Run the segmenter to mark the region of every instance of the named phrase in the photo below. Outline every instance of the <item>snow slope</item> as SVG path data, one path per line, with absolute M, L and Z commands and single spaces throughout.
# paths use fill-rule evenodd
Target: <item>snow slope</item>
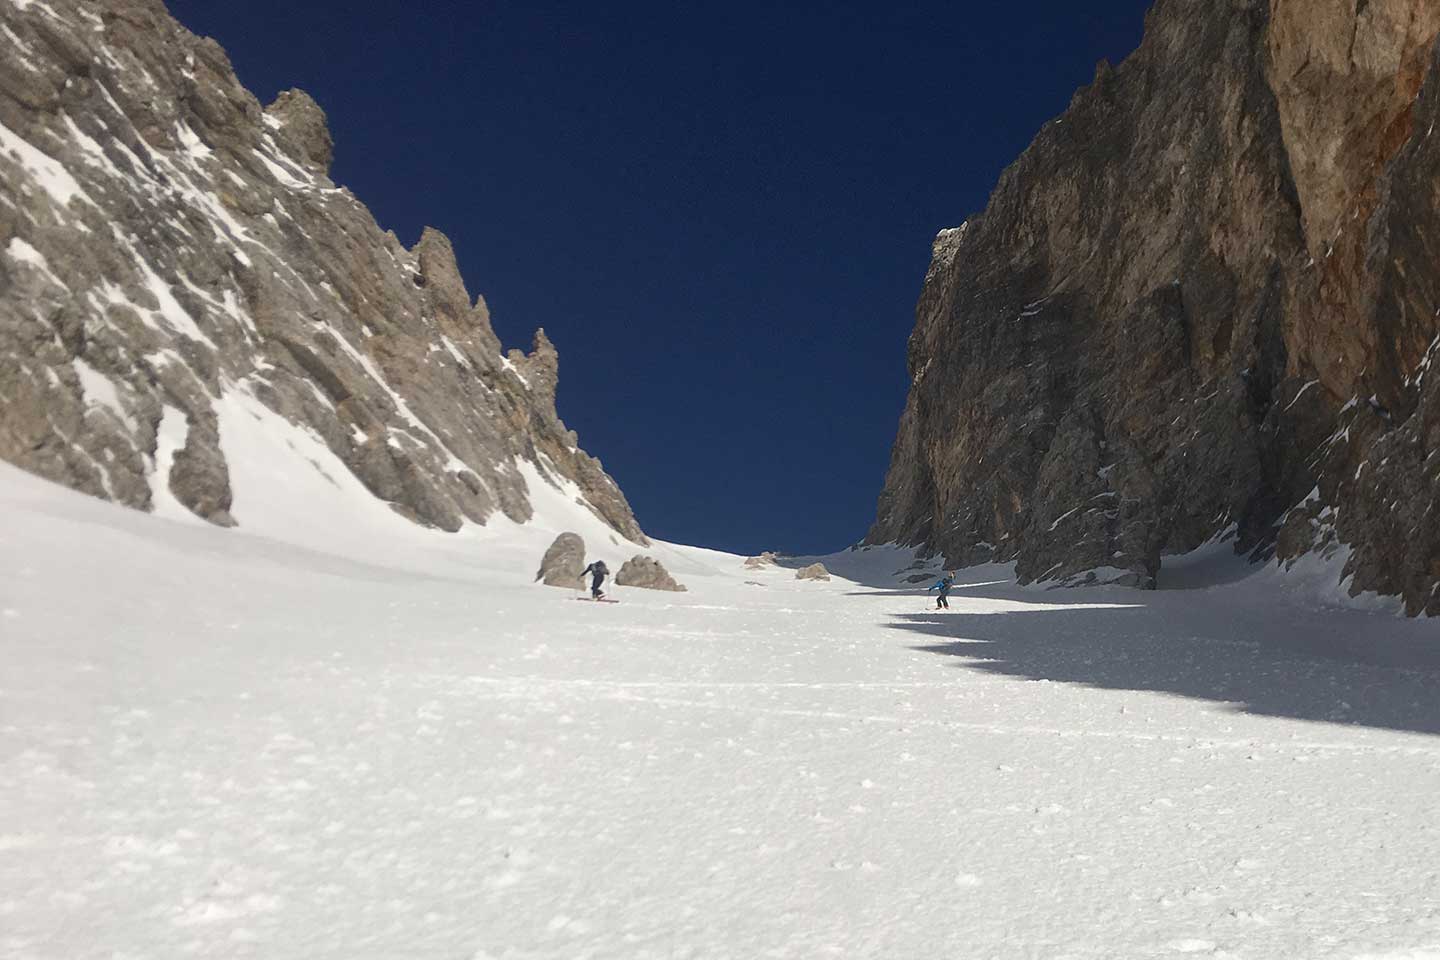
M 620 606 L 586 605 L 528 581 L 554 526 L 586 523 L 566 492 L 550 489 L 534 526 L 472 528 L 450 537 L 389 520 L 374 508 L 246 502 L 246 478 L 237 478 L 238 532 L 132 512 L 63 490 L 0 464 L 0 958 L 11 958 L 645 958 L 1346 958 L 1440 958 L 1440 631 L 1435 623 L 1319 608 L 1216 557 L 1199 557 L 1182 588 L 1145 594 L 1114 589 L 1059 594 L 1013 588 L 1003 570 L 966 571 L 947 615 L 892 576 L 912 558 L 883 548 L 825 558 L 846 580 L 800 584 L 789 570 L 743 571 L 738 557 L 660 544 L 653 551 L 691 590 L 680 596 L 619 589 Z M 585 528 L 593 553 L 619 560 L 632 553 Z

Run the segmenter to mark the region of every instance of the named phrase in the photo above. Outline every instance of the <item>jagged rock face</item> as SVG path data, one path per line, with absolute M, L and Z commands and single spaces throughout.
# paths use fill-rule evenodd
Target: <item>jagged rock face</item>
M 908 352 L 912 384 L 870 541 L 924 544 L 956 564 L 1015 560 L 1020 579 L 1156 585 L 1166 555 L 1232 532 L 1241 551 L 1285 559 L 1346 545 L 1351 589 L 1403 595 L 1410 612 L 1440 612 L 1440 535 L 1436 528 L 1440 398 L 1427 366 L 1436 352 L 1440 301 L 1440 142 L 1429 136 L 1440 114 L 1439 9 L 1427 0 L 1225 0 L 1161 0 L 1151 12 L 1141 48 L 1116 70 L 1102 63 L 1094 80 L 1003 175 L 984 214 L 938 236 Z
M 673 592 L 686 592 L 687 588 L 676 581 L 660 562 L 650 557 L 636 556 L 625 562 L 616 576 L 615 583 L 621 586 Z
M 187 508 L 216 523 L 232 524 L 229 438 L 236 417 L 273 416 L 318 436 L 373 494 L 413 521 L 449 530 L 502 513 L 520 523 L 533 515 L 520 462 L 529 462 L 631 541 L 647 543 L 622 493 L 561 422 L 554 407 L 557 352 L 540 330 L 530 354 L 502 355 L 483 300 L 470 298 L 446 237 L 428 228 L 412 250 L 378 227 L 366 207 L 327 178 L 333 146 L 321 108 L 304 93 L 290 90 L 265 109 L 238 82 L 221 47 L 184 31 L 156 0 L 53 0 L 0 4 L 7 53 L 0 60 L 0 439 L 0 457 L 74 488 L 146 510 L 162 484 Z

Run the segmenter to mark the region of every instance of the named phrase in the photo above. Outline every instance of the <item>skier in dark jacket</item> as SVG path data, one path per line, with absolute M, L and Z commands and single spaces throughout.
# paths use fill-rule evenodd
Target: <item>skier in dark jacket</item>
M 603 560 L 597 560 L 585 568 L 582 574 L 582 578 L 589 574 L 592 578 L 591 591 L 592 599 L 599 600 L 603 598 L 602 584 L 609 575 L 609 570 Z
M 948 573 L 927 590 L 938 590 L 937 603 L 937 609 L 949 609 L 948 604 L 948 592 L 954 585 L 956 578 L 954 572 Z

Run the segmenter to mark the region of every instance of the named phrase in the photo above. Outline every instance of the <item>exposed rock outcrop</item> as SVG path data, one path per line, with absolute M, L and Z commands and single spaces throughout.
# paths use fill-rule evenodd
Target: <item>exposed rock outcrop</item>
M 322 109 L 301 91 L 288 91 L 264 108 L 239 84 L 220 45 L 184 31 L 157 0 L 54 0 L 0 5 L 6 50 L 0 68 L 0 458 L 85 492 L 145 510 L 164 486 L 194 513 L 219 524 L 246 520 L 231 500 L 235 428 L 259 417 L 315 438 L 375 496 L 416 522 L 448 530 L 500 514 L 522 523 L 533 515 L 526 473 L 564 491 L 636 544 L 647 543 L 621 491 L 558 418 L 553 401 L 559 358 L 541 330 L 529 354 L 502 355 L 484 301 L 468 294 L 447 237 L 429 228 L 411 249 L 380 228 L 362 203 L 327 178 L 333 147 Z
M 912 385 L 869 543 L 927 544 L 953 564 L 1015 560 L 1022 581 L 1157 583 L 1165 556 L 1225 535 L 1256 560 L 1348 549 L 1344 572 L 1352 590 L 1401 595 L 1410 613 L 1440 613 L 1440 389 L 1429 370 L 1440 336 L 1440 140 L 1430 136 L 1440 116 L 1440 8 L 1427 0 L 1158 0 L 1139 50 L 1116 69 L 1106 65 L 1002 176 L 984 213 L 937 237 L 908 352 Z
M 818 581 L 828 581 L 832 578 L 826 567 L 821 563 L 818 562 L 797 570 L 795 575 L 796 579 Z
M 775 552 L 767 551 L 763 551 L 760 555 L 749 557 L 745 559 L 743 566 L 748 569 L 761 569 L 776 565 L 778 562 L 778 556 Z
M 687 588 L 675 581 L 659 561 L 643 556 L 636 556 L 625 562 L 615 577 L 615 583 L 620 586 L 675 592 L 685 592 Z
M 578 534 L 567 532 L 557 536 L 545 553 L 535 577 L 535 581 L 543 581 L 544 585 L 576 589 L 583 588 L 583 571 L 585 567 L 585 543 Z

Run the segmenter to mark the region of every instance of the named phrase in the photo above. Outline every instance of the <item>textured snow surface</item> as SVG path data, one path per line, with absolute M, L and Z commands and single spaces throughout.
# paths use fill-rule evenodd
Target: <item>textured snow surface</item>
M 662 544 L 652 550 L 692 591 L 681 596 L 615 588 L 619 606 L 588 605 L 529 581 L 555 526 L 582 525 L 587 514 L 538 477 L 536 521 L 437 535 L 386 518 L 310 456 L 313 438 L 267 425 L 241 392 L 226 396 L 224 442 L 262 447 L 297 486 L 305 471 L 337 501 L 330 516 L 253 498 L 254 478 L 237 472 L 235 512 L 251 524 L 234 532 L 127 511 L 0 468 L 0 958 L 567 958 L 1235 958 L 1436 960 L 1440 947 L 1440 624 L 1304 605 L 1271 571 L 1254 576 L 1216 552 L 1178 564 L 1172 590 L 1020 591 L 1003 568 L 964 571 L 945 614 L 923 592 L 894 586 L 910 555 L 885 548 L 826 557 L 832 583 L 795 582 L 792 569 L 744 570 L 738 557 Z M 638 549 L 608 542 L 598 523 L 582 533 L 612 569 Z M 327 554 L 297 544 L 348 520 L 352 533 Z

